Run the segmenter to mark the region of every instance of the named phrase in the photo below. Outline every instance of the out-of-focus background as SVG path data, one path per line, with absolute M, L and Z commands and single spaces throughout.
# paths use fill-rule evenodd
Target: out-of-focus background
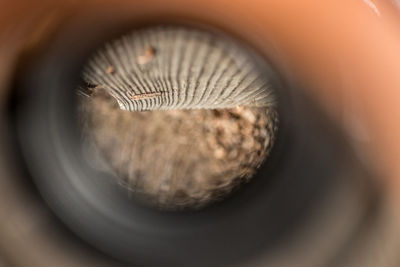
M 399 218 L 400 170 L 397 160 L 400 155 L 399 95 L 400 44 L 398 3 L 394 1 L 351 0 L 318 2 L 310 0 L 294 1 L 186 1 L 180 0 L 158 1 L 110 1 L 104 0 L 82 1 L 6 1 L 0 2 L 0 234 L 0 266 L 7 266 L 297 266 L 363 266 L 384 267 L 399 266 L 400 230 Z M 71 136 L 65 133 L 67 128 L 73 126 L 63 105 L 74 103 L 67 90 L 75 90 L 74 82 L 86 57 L 103 41 L 131 28 L 166 22 L 210 25 L 228 33 L 248 44 L 267 58 L 278 74 L 282 85 L 280 131 L 271 158 L 249 185 L 225 203 L 193 213 L 172 214 L 129 205 L 132 200 L 115 185 L 102 181 L 97 184 L 93 174 L 73 160 L 75 143 L 63 142 Z M 265 182 L 264 176 L 278 182 Z

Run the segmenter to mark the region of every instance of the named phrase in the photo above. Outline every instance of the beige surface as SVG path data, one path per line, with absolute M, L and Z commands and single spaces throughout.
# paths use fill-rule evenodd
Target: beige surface
M 172 110 L 164 111 L 132 112 L 121 110 L 110 95 L 104 92 L 100 92 L 82 98 L 81 109 L 81 116 L 83 123 L 83 135 L 89 147 L 89 162 L 94 158 L 102 158 L 96 165 L 101 169 L 108 168 L 126 188 L 132 191 L 134 196 L 144 199 L 151 204 L 164 209 L 198 208 L 215 201 L 220 201 L 242 184 L 248 182 L 261 164 L 268 158 L 268 154 L 274 140 L 276 114 L 274 110 L 263 108 L 238 107 L 233 109 Z

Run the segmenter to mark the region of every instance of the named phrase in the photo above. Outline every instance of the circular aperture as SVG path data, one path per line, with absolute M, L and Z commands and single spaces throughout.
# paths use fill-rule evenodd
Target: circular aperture
M 123 36 L 124 42 L 138 40 L 144 44 L 129 59 L 141 66 L 134 74 L 145 74 L 144 78 L 133 80 L 142 85 L 129 87 L 123 73 L 127 71 L 116 63 L 115 53 L 122 51 L 120 37 L 111 42 L 103 35 L 116 30 L 105 31 L 100 22 L 84 28 L 81 24 L 67 26 L 25 70 L 15 86 L 19 93 L 15 119 L 19 145 L 26 164 L 38 189 L 48 205 L 64 224 L 81 238 L 107 254 L 137 266 L 158 266 L 163 265 L 186 266 L 226 266 L 244 263 L 258 255 L 276 251 L 290 235 L 300 230 L 321 198 L 331 190 L 341 171 L 342 153 L 325 119 L 311 101 L 295 88 L 282 83 L 281 77 L 265 62 L 263 57 L 244 45 L 222 34 L 185 27 L 170 27 L 167 36 L 171 40 L 173 29 L 179 28 L 188 41 L 195 32 L 194 44 L 204 44 L 204 49 L 190 49 L 197 56 L 185 64 L 186 67 L 203 57 L 204 67 L 180 68 L 176 76 L 152 71 L 152 67 L 161 66 L 156 55 L 164 55 L 166 62 L 171 62 L 171 74 L 180 60 L 172 61 L 173 51 L 164 54 L 156 42 L 150 44 L 153 49 L 148 49 L 147 39 L 133 38 L 138 32 L 147 33 L 147 29 L 164 31 L 164 26 L 138 29 Z M 256 144 L 262 142 L 255 130 L 263 123 L 263 111 L 272 111 L 267 117 L 279 117 L 279 132 L 275 121 L 271 119 L 272 131 L 260 168 L 252 167 L 254 174 L 247 177 L 252 179 L 233 194 L 229 194 L 234 189 L 223 192 L 219 202 L 200 210 L 166 212 L 158 200 L 154 204 L 162 210 L 143 205 L 136 199 L 149 200 L 127 186 L 126 179 L 110 164 L 114 154 L 109 154 L 96 143 L 96 130 L 81 128 L 91 121 L 90 114 L 102 120 L 95 126 L 101 129 L 114 122 L 109 115 L 144 118 L 176 116 L 174 120 L 161 120 L 172 127 L 172 123 L 194 129 L 189 124 L 210 125 L 217 129 L 215 121 L 229 125 L 228 129 L 254 129 L 254 134 L 245 135 Z M 212 87 L 218 91 L 205 91 L 207 80 L 200 79 L 213 73 L 220 73 L 209 82 L 215 86 L 217 80 L 229 73 L 222 86 Z M 131 136 L 116 123 L 109 139 L 123 143 L 121 136 Z M 105 49 L 111 52 L 104 64 L 94 66 L 89 62 Z M 229 160 L 229 152 L 212 148 L 213 157 Z M 185 206 L 175 202 L 168 202 L 170 209 L 192 208 L 193 204 Z M 178 84 L 178 76 L 193 79 L 197 82 Z M 117 90 L 109 85 L 117 81 L 123 85 Z M 153 125 L 151 120 L 143 119 L 140 125 Z M 93 47 L 103 40 L 103 47 L 98 50 Z M 155 90 L 149 87 L 154 78 L 157 86 Z M 108 147 L 119 148 L 119 144 L 105 143 Z M 84 81 L 77 91 L 79 77 L 83 77 Z M 203 97 L 197 98 L 192 92 L 202 92 Z M 108 78 L 100 83 L 90 78 Z M 93 154 L 83 144 L 99 151 Z M 227 95 L 241 95 L 232 101 Z M 244 88 L 255 89 L 242 95 Z M 195 120 L 196 116 L 212 119 Z M 165 157 L 154 157 L 150 163 Z M 93 110 L 83 113 L 92 104 Z M 113 110 L 102 114 L 103 108 Z M 226 55 L 230 60 L 218 60 Z M 180 123 L 178 117 L 188 117 Z M 245 157 L 245 162 L 257 162 Z M 114 150 L 119 153 L 126 147 Z M 106 105 L 96 105 L 100 100 Z M 191 68 L 193 75 L 186 75 Z M 195 208 L 202 206 L 197 202 Z M 210 98 L 213 106 L 208 105 Z
M 277 124 L 276 100 L 269 73 L 261 57 L 236 41 L 221 34 L 180 26 L 155 26 L 134 31 L 107 43 L 95 52 L 86 65 L 82 74 L 84 83 L 79 89 L 79 111 L 87 159 L 93 165 L 110 173 L 138 199 L 159 208 L 168 210 L 197 209 L 222 199 L 250 180 L 267 157 L 274 140 Z

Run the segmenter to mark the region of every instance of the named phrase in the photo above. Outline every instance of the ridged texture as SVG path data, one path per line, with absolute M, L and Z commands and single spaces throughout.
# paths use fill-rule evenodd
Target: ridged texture
M 211 32 L 178 26 L 159 26 L 134 31 L 127 35 L 106 44 L 93 55 L 85 67 L 83 75 L 89 89 L 89 97 L 83 98 L 81 109 L 83 132 L 94 154 L 99 154 L 109 163 L 107 169 L 138 197 L 146 202 L 163 210 L 197 209 L 224 198 L 244 183 L 248 182 L 268 155 L 275 136 L 277 121 L 274 95 L 269 81 L 273 74 L 262 60 L 245 47 L 228 37 Z M 122 110 L 135 111 L 153 110 L 153 112 L 126 112 Z
M 135 31 L 121 38 L 108 43 L 91 58 L 84 71 L 84 78 L 86 82 L 94 86 L 100 86 L 116 99 L 121 109 L 133 111 L 177 109 L 207 109 L 232 108 L 241 105 L 255 107 L 270 107 L 274 105 L 274 100 L 267 75 L 260 70 L 260 66 L 256 65 L 254 58 L 247 53 L 245 49 L 227 37 L 213 33 L 195 29 L 175 26 L 160 26 Z

